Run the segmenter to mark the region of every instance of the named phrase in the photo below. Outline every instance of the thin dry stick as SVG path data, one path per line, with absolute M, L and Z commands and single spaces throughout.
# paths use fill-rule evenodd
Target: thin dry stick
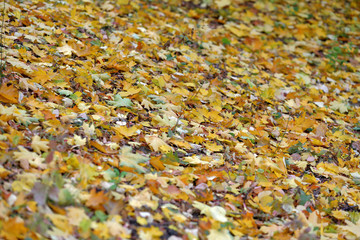
M 3 2 L 2 21 L 1 30 L 1 35 L 0 42 L 1 40 L 0 58 L 1 56 L 0 63 L 0 70 L 1 80 L 0 85 L 2 84 L 3 78 L 4 77 L 3 70 L 5 70 L 5 59 L 3 59 L 3 39 L 4 31 L 5 15 L 5 0 Z
M 287 122 L 286 125 L 285 130 L 281 137 L 280 142 L 278 142 L 276 148 L 275 152 L 272 153 L 272 156 L 274 156 L 276 152 L 277 152 L 279 147 L 282 142 L 285 135 L 287 131 L 288 126 L 290 119 L 291 117 L 292 119 L 291 113 L 289 110 L 289 115 L 290 115 L 288 119 L 287 118 Z M 259 88 L 258 87 L 255 83 L 254 85 L 255 87 L 260 99 L 265 102 L 263 98 L 261 97 Z M 268 112 L 266 107 L 265 109 L 266 115 L 270 117 L 269 113 Z M 271 120 L 271 122 L 274 128 L 275 126 L 274 124 Z
M 257 85 L 255 84 L 254 84 L 256 88 L 256 90 L 258 94 L 260 99 L 264 102 L 266 101 L 261 97 L 260 91 Z M 265 108 L 265 111 L 268 117 L 270 117 L 270 115 L 267 110 L 267 108 Z M 274 123 L 271 121 L 270 122 L 272 123 L 273 127 L 275 127 Z
M 292 119 L 291 112 L 289 111 L 290 116 L 288 117 L 285 129 L 285 131 L 284 131 L 280 140 L 280 142 L 278 142 L 276 148 L 275 152 L 273 152 L 273 156 L 274 156 L 276 152 L 277 152 L 280 145 L 281 144 L 284 137 L 286 133 L 290 119 L 291 117 Z
M 193 99 L 198 93 L 205 82 L 204 80 L 198 87 L 196 90 L 184 104 L 187 104 L 185 103 Z M 180 118 L 183 117 L 184 114 L 183 107 L 181 107 L 181 112 L 183 113 L 178 116 L 175 126 L 172 129 L 173 133 L 174 131 L 178 125 L 180 121 Z

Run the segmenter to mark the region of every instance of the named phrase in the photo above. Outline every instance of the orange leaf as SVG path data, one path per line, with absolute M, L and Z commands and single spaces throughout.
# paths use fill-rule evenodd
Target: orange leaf
M 48 206 L 56 213 L 62 215 L 66 215 L 66 211 L 62 208 L 50 203 L 48 203 Z
M 28 230 L 24 225 L 25 224 L 21 221 L 19 221 L 15 218 L 12 218 L 2 224 L 4 226 L 2 230 L 1 231 L 1 236 L 4 237 L 9 240 L 24 239 L 26 234 Z
M 173 139 L 171 140 L 170 141 L 170 142 L 181 148 L 186 149 L 190 149 L 192 148 L 190 144 L 187 142 Z
M 95 141 L 90 141 L 90 145 L 94 147 L 100 151 L 107 154 L 115 154 L 119 152 L 115 150 L 112 150 L 110 147 L 102 145 L 99 143 Z
M 211 229 L 212 225 L 210 221 L 206 221 L 200 220 L 199 223 L 199 227 L 204 230 L 208 230 Z
M 159 171 L 159 170 L 161 171 L 165 169 L 165 167 L 161 161 L 160 160 L 161 156 L 157 156 L 159 157 L 153 157 L 150 159 L 150 163 L 155 169 Z
M 159 189 L 160 185 L 156 180 L 151 179 L 146 181 L 147 185 L 151 191 L 155 194 L 158 194 L 159 193 Z
M 47 120 L 51 119 L 56 120 L 56 115 L 51 112 L 52 111 L 47 110 L 43 110 L 41 111 L 44 115 L 44 119 Z
M 90 196 L 86 203 L 86 207 L 87 206 L 91 208 L 100 210 L 104 210 L 103 204 L 107 202 L 109 200 L 107 196 L 105 195 L 103 191 L 96 192 L 95 188 L 90 191 Z
M 185 192 L 183 192 L 177 187 L 173 185 L 171 185 L 166 189 L 166 193 L 170 195 L 173 199 L 181 199 L 186 201 L 190 198 L 189 197 Z
M 125 166 L 117 166 L 119 165 L 115 166 L 118 167 L 118 168 L 121 172 L 125 172 L 136 173 L 136 172 L 133 168 Z M 115 165 L 111 164 L 109 164 L 113 166 Z
M 200 202 L 203 202 L 212 201 L 214 197 L 213 196 L 213 192 L 205 189 L 206 190 L 199 191 L 195 191 L 196 195 L 196 200 Z
M 19 97 L 18 91 L 16 88 L 11 85 L 10 86 L 6 86 L 6 84 L 2 84 L 0 88 L 0 101 L 6 103 L 18 103 L 18 95 Z

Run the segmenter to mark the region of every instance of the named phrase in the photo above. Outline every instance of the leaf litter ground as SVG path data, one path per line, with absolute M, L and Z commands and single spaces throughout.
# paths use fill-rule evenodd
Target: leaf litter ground
M 0 165 L 0 237 L 6 239 L 245 239 L 251 238 L 280 239 L 360 239 L 360 171 L 359 167 L 360 135 L 360 60 L 358 50 L 360 46 L 359 1 L 232 1 L 228 0 L 190 1 L 85 1 L 15 1 L 6 1 L 4 19 L 2 84 L 0 90 Z

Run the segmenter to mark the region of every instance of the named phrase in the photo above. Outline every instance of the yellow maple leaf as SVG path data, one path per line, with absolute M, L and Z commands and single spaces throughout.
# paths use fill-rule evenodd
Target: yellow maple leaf
M 158 227 L 152 226 L 148 228 L 143 227 L 139 228 L 138 231 L 140 239 L 147 240 L 151 240 L 160 239 L 160 238 L 163 234 L 163 233 Z
M 11 186 L 13 191 L 18 192 L 27 191 L 25 192 L 30 192 L 34 185 L 37 180 L 37 176 L 35 174 L 26 172 L 25 173 L 19 174 L 18 173 L 17 180 L 13 182 Z
M 122 97 L 125 97 L 137 94 L 143 90 L 141 88 L 131 87 L 125 92 L 121 92 L 117 93 Z
M 225 209 L 219 206 L 215 206 L 211 207 L 207 205 L 197 201 L 194 201 L 193 206 L 193 207 L 197 208 L 202 212 L 200 213 L 207 215 L 205 216 L 211 217 L 216 220 L 220 222 L 227 222 L 226 211 Z
M 119 126 L 111 128 L 116 132 L 116 133 L 121 135 L 127 138 L 128 138 L 137 134 L 138 128 L 139 127 L 135 125 L 129 128 L 126 126 Z
M 341 101 L 334 101 L 330 103 L 330 108 L 335 111 L 340 111 L 338 112 L 342 113 L 348 112 L 348 105 L 345 103 Z
M 42 163 L 46 160 L 37 154 L 38 153 L 28 151 L 28 150 L 21 146 L 17 147 L 19 148 L 20 152 L 14 152 L 14 158 L 19 161 L 28 162 L 31 166 L 36 167 L 45 168 L 46 166 L 46 164 Z
M 81 136 L 75 134 L 73 138 L 69 138 L 67 139 L 67 143 L 70 145 L 78 146 L 82 146 L 86 145 L 86 138 L 82 138 Z
M 348 212 L 341 210 L 334 210 L 336 211 L 332 211 L 332 215 L 337 219 L 342 220 L 344 220 L 348 218 Z
M 146 137 L 145 135 L 145 140 L 150 147 L 155 151 L 159 151 L 160 150 L 162 152 L 168 152 L 173 151 L 173 148 L 171 147 L 161 139 L 158 137 L 154 135 L 147 135 Z
M 55 226 L 61 230 L 66 233 L 70 233 L 72 232 L 72 228 L 69 223 L 69 219 L 65 216 L 58 214 L 47 214 L 47 216 L 52 222 Z
M 212 121 L 216 123 L 222 121 L 223 119 L 219 114 L 219 112 L 217 111 L 210 111 L 212 112 L 208 112 L 205 116 L 211 120 Z
M 172 139 L 174 140 L 170 140 L 171 143 L 176 145 L 177 146 L 181 148 L 187 149 L 191 149 L 193 147 L 187 142 L 178 140 Z
M 225 28 L 238 37 L 244 37 L 249 35 L 249 31 L 248 27 L 247 27 L 244 25 L 237 26 L 233 24 L 227 24 L 226 23 Z
M 109 232 L 112 236 L 125 239 L 129 239 L 131 236 L 131 230 L 127 228 L 121 224 L 122 220 L 120 216 L 116 215 L 107 221 L 105 223 L 109 230 Z
M 50 80 L 49 74 L 44 70 L 42 69 L 40 69 L 38 70 L 34 72 L 33 71 L 32 78 L 33 82 L 38 83 L 42 85 L 46 83 L 46 82 Z
M 211 233 L 207 236 L 209 240 L 219 240 L 217 239 L 226 240 L 232 240 L 233 238 L 229 231 L 230 230 L 224 229 L 221 230 L 211 229 L 210 232 Z
M 90 219 L 89 218 L 86 214 L 84 209 L 82 208 L 72 207 L 68 207 L 67 210 L 67 216 L 71 225 L 78 226 L 80 225 L 81 221 L 86 220 Z
M 87 137 L 89 138 L 93 135 L 95 134 L 95 125 L 93 124 L 84 123 L 82 127 L 83 127 L 84 132 Z
M 237 152 L 242 153 L 248 152 L 247 151 L 247 149 L 244 143 L 242 142 L 238 142 L 235 146 L 234 148 Z
M 131 197 L 129 201 L 129 205 L 134 208 L 140 208 L 144 206 L 147 206 L 154 210 L 155 209 L 158 207 L 158 201 L 154 198 L 149 189 L 145 189 L 133 197 Z
M 42 141 L 40 137 L 36 135 L 32 139 L 31 146 L 36 153 L 41 154 L 41 151 L 47 152 L 49 148 L 48 143 L 48 141 L 43 140 Z
M 216 5 L 220 8 L 223 8 L 230 5 L 231 4 L 231 0 L 217 0 L 215 1 Z
M 117 0 L 117 4 L 120 5 L 128 5 L 129 4 L 129 0 Z
M 209 164 L 209 162 L 200 160 L 200 158 L 198 156 L 194 155 L 191 157 L 184 157 L 183 159 L 184 161 L 189 163 L 190 164 L 195 164 L 193 165 L 200 164 Z
M 351 234 L 355 235 L 356 239 L 360 238 L 360 220 L 357 221 L 356 224 L 352 223 L 351 221 L 345 220 L 345 221 L 347 224 L 347 226 L 340 226 L 340 228 L 344 231 L 350 232 Z M 350 239 L 352 239 L 351 237 Z
M 66 44 L 64 46 L 60 47 L 57 48 L 57 50 L 61 53 L 62 53 L 66 56 L 71 56 L 72 52 L 76 53 L 76 51 L 70 46 Z
M 217 145 L 216 143 L 212 142 L 208 142 L 204 144 L 206 148 L 210 151 L 215 152 L 223 150 L 223 146 L 221 145 Z
M 26 73 L 29 74 L 33 72 L 32 68 L 23 62 L 16 58 L 10 57 L 12 56 L 7 56 L 6 61 L 6 62 L 10 64 L 14 67 L 19 69 L 21 72 L 21 70 Z

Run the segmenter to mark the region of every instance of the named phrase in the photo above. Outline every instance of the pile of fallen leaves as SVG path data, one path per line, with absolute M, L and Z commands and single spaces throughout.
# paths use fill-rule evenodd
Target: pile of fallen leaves
M 3 23 L 0 104 L 0 238 L 9 239 L 179 239 L 245 239 L 249 237 L 281 239 L 351 239 L 360 238 L 360 109 L 360 27 L 359 23 L 360 5 L 358 1 L 232 0 L 165 1 L 135 0 L 43 0 L 8 0 L 3 5 Z

